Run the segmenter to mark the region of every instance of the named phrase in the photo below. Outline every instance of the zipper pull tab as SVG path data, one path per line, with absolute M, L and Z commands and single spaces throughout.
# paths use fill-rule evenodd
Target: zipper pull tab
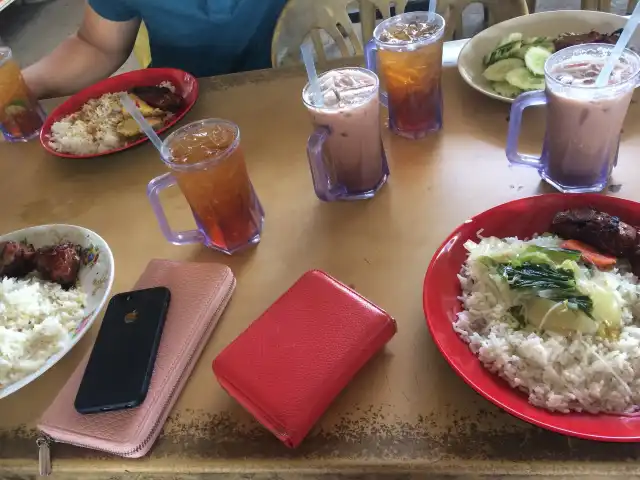
M 39 476 L 49 476 L 51 473 L 50 440 L 46 437 L 39 437 L 36 442 L 39 450 Z

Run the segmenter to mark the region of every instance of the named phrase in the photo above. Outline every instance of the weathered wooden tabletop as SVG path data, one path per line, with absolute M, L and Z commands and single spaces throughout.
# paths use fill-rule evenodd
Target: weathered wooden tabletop
M 581 441 L 557 435 L 516 420 L 474 393 L 447 365 L 430 339 L 422 309 L 422 281 L 432 253 L 451 230 L 472 215 L 503 202 L 549 190 L 531 169 L 509 169 L 504 153 L 509 106 L 484 97 L 465 85 L 454 68 L 444 71 L 445 130 L 422 141 L 409 141 L 383 132 L 391 170 L 389 184 L 370 202 L 322 204 L 313 193 L 304 146 L 311 128 L 299 94 L 305 82 L 303 70 L 272 70 L 201 80 L 201 97 L 185 121 L 214 117 L 228 118 L 240 126 L 250 173 L 267 214 L 263 238 L 257 249 L 229 258 L 198 246 L 176 247 L 164 241 L 145 195 L 146 182 L 165 170 L 149 143 L 117 155 L 91 160 L 68 160 L 49 156 L 36 141 L 26 144 L 0 144 L 0 233 L 43 223 L 73 223 L 93 229 L 106 239 L 114 253 L 116 265 L 114 292 L 130 289 L 150 258 L 228 263 L 239 280 L 236 293 L 203 354 L 151 455 L 141 460 L 127 460 L 63 445 L 53 445 L 54 478 L 213 478 L 223 474 L 244 478 L 296 478 L 326 474 L 401 478 L 424 475 L 430 478 L 541 477 L 629 478 L 640 474 L 640 446 Z M 213 358 L 307 269 L 320 268 L 355 288 L 397 318 L 399 333 L 356 377 L 297 450 L 289 450 L 263 428 L 217 385 L 210 367 Z M 0 478 L 30 478 L 37 473 L 36 421 L 88 349 L 96 333 L 96 327 L 65 359 L 32 384 L 0 402 Z M 633 103 L 628 116 L 614 180 L 616 195 L 639 200 L 640 109 Z M 164 195 L 165 204 L 175 228 L 191 226 L 190 210 L 176 188 Z M 534 151 L 541 141 L 544 124 L 543 110 L 526 115 L 522 148 Z

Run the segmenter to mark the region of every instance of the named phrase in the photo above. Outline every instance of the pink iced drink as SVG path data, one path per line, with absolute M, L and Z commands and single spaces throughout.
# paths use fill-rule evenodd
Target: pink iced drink
M 595 88 L 595 81 L 607 58 L 606 54 L 609 50 L 598 51 L 598 46 L 590 45 L 578 50 L 575 54 L 552 65 L 547 64 L 547 156 L 547 173 L 555 181 L 565 186 L 590 185 L 607 180 L 616 160 L 621 130 L 635 87 L 635 78 L 639 67 L 637 58 L 625 52 L 616 65 L 607 87 Z
M 325 168 L 334 184 L 343 185 L 350 192 L 366 191 L 375 187 L 384 176 L 382 144 L 380 137 L 380 127 L 378 81 L 376 75 L 363 69 L 343 68 L 329 71 L 320 76 L 319 80 L 322 98 L 322 105 L 314 98 L 310 87 L 303 90 L 303 100 L 311 115 L 314 127 L 325 127 L 329 129 L 330 134 L 324 145 L 324 158 Z

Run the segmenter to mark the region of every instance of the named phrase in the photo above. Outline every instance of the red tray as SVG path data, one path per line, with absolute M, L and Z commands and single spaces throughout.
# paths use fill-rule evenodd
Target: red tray
M 166 125 L 156 131 L 160 133 L 165 131 L 180 121 L 193 106 L 197 100 L 199 89 L 198 82 L 194 76 L 186 72 L 177 69 L 163 68 L 149 68 L 151 69 L 138 70 L 111 77 L 97 83 L 72 96 L 59 106 L 47 117 L 40 134 L 40 141 L 44 149 L 55 156 L 78 159 L 98 157 L 121 151 L 140 144 L 148 140 L 146 136 L 127 144 L 122 147 L 104 152 L 94 154 L 80 155 L 58 152 L 49 146 L 49 140 L 53 123 L 70 114 L 79 111 L 88 100 L 98 98 L 104 94 L 128 90 L 137 86 L 154 86 L 166 81 L 172 83 L 176 89 L 176 93 L 180 94 L 185 100 L 184 107 L 177 112 Z

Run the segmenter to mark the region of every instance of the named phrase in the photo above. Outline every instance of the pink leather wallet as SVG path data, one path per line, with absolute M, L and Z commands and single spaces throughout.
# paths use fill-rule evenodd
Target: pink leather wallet
M 235 279 L 230 269 L 223 265 L 206 263 L 188 263 L 163 260 L 152 260 L 134 288 L 141 289 L 164 285 L 170 289 L 172 297 L 147 397 L 141 406 L 135 409 L 81 416 L 74 408 L 74 401 L 89 355 L 82 361 L 41 419 L 38 427 L 47 437 L 39 440 L 41 466 L 47 463 L 42 450 L 50 441 L 66 443 L 132 458 L 142 457 L 149 451 L 160 432 L 170 412 L 231 296 L 235 286 Z

